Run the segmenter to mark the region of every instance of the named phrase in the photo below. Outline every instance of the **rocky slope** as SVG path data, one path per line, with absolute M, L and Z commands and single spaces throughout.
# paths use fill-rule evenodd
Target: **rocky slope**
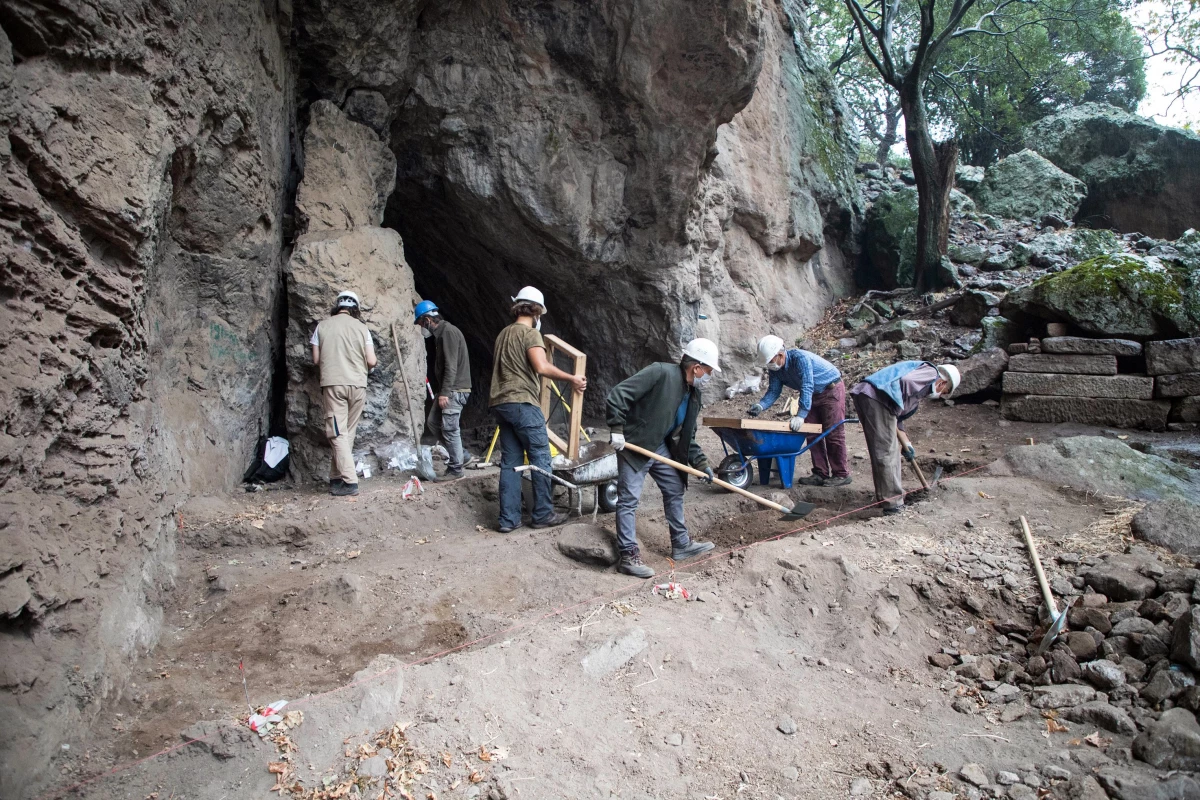
M 260 435 L 286 432 L 296 443 L 299 467 L 311 467 L 323 457 L 313 429 L 313 376 L 303 344 L 334 290 L 347 285 L 363 295 L 380 357 L 363 441 L 407 436 L 423 357 L 407 317 L 417 290 L 434 297 L 470 337 L 480 372 L 513 290 L 530 282 L 544 287 L 552 313 L 547 325 L 592 354 L 593 394 L 653 358 L 673 357 L 696 334 L 720 339 L 732 377 L 762 330 L 796 333 L 850 285 L 840 248 L 855 224 L 852 149 L 837 96 L 810 56 L 793 0 L 436 4 L 417 1 L 367 4 L 320 0 L 289 3 L 15 0 L 0 8 L 0 259 L 3 291 L 0 468 L 0 645 L 3 657 L 0 795 L 25 789 L 67 729 L 88 723 L 125 685 L 128 662 L 157 641 L 161 598 L 171 590 L 173 545 L 188 521 L 176 511 L 185 496 L 234 488 Z M 393 321 L 401 332 L 402 365 L 389 341 Z

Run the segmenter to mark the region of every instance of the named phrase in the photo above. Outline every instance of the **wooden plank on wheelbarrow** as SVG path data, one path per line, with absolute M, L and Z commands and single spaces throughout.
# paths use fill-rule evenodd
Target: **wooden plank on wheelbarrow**
M 774 421 L 766 420 L 712 417 L 703 417 L 703 424 L 709 427 L 778 432 L 791 432 L 789 421 Z M 823 429 L 819 424 L 804 423 L 801 428 L 801 433 L 821 433 Z

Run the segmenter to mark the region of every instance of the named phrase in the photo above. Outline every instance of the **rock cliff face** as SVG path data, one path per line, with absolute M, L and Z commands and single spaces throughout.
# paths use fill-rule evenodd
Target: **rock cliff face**
M 205 3 L 99 2 L 12 0 L 0 12 L 0 265 L 4 307 L 0 320 L 0 486 L 0 664 L 0 718 L 0 796 L 36 793 L 38 775 L 67 731 L 90 724 L 102 701 L 121 691 L 129 659 L 148 650 L 157 641 L 160 604 L 172 581 L 171 563 L 178 518 L 170 513 L 184 495 L 235 485 L 269 419 L 273 359 L 280 343 L 277 321 L 293 91 L 285 46 L 291 24 L 268 4 L 213 0 Z
M 380 358 L 361 444 L 409 434 L 409 409 L 419 416 L 423 347 L 409 319 L 418 288 L 469 335 L 481 379 L 495 334 L 507 321 L 508 297 L 527 282 L 544 288 L 552 313 L 546 325 L 590 353 L 593 412 L 609 385 L 654 359 L 671 358 L 696 334 L 719 339 L 730 380 L 749 362 L 755 338 L 768 330 L 794 337 L 851 284 L 840 247 L 855 224 L 851 145 L 833 86 L 810 56 L 793 0 L 575 0 L 462 2 L 309 0 L 291 3 L 202 0 L 9 0 L 0 7 L 0 381 L 0 717 L 0 796 L 35 795 L 55 747 L 123 689 L 129 663 L 156 642 L 182 518 L 175 512 L 186 496 L 235 488 L 260 434 L 285 433 L 294 439 L 299 467 L 324 467 L 307 338 L 342 286 L 359 292 Z M 399 360 L 391 343 L 392 321 L 401 337 Z
M 835 94 L 808 58 L 789 3 L 719 0 L 654 2 L 422 5 L 419 26 L 403 21 L 404 8 L 345 11 L 333 22 L 315 2 L 299 8 L 302 78 L 309 92 L 335 99 L 367 89 L 379 95 L 370 118 L 386 122 L 399 167 L 385 222 L 401 231 L 422 294 L 435 300 L 471 339 L 476 370 L 486 370 L 493 337 L 507 321 L 508 297 L 530 282 L 544 289 L 550 309 L 546 327 L 589 352 L 598 386 L 609 385 L 654 359 L 677 357 L 682 344 L 695 335 L 719 337 L 731 364 L 745 363 L 755 336 L 772 327 L 785 336 L 799 332 L 847 282 L 837 247 L 823 247 L 850 226 L 850 148 Z

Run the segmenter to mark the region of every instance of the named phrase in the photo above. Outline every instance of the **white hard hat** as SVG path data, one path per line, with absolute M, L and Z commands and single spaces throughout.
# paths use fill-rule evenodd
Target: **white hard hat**
M 961 381 L 961 376 L 960 372 L 956 366 L 949 364 L 943 364 L 936 367 L 941 377 L 950 383 L 950 391 L 945 393 L 946 397 L 952 396 L 954 392 L 958 387 Z
M 683 349 L 683 355 L 710 367 L 716 372 L 721 372 L 718 363 L 718 348 L 714 342 L 705 338 L 697 338 L 689 342 Z
M 358 295 L 352 291 L 344 290 L 337 295 L 337 306 L 341 308 L 347 308 L 353 306 L 361 306 Z
M 780 337 L 773 335 L 767 335 L 760 339 L 757 345 L 759 360 L 764 367 L 784 349 L 784 341 Z
M 547 309 L 544 301 L 544 296 L 542 292 L 536 288 L 531 286 L 526 286 L 521 289 L 515 297 L 511 298 L 514 303 L 521 301 L 525 301 L 535 303 L 542 307 L 543 313 L 547 313 Z

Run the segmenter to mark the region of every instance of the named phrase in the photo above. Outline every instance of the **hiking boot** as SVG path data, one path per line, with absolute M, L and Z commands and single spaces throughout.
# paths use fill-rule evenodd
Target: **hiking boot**
M 810 475 L 803 478 L 798 479 L 797 482 L 803 485 L 817 487 L 830 485 L 825 482 L 830 479 L 815 472 Z
M 338 478 L 330 479 L 329 484 L 329 488 L 332 489 L 344 485 L 345 483 L 342 479 Z
M 639 554 L 625 554 L 623 553 L 617 567 L 619 572 L 636 577 L 645 579 L 653 577 L 654 573 L 653 569 L 644 564 Z
M 832 477 L 823 479 L 821 485 L 825 487 L 834 487 L 850 485 L 852 482 L 851 476 L 843 476 L 841 477 Z
M 447 469 L 442 475 L 435 477 L 434 482 L 452 482 L 461 479 L 465 476 L 465 472 L 461 468 L 457 470 Z
M 357 483 L 346 483 L 343 481 L 339 486 L 331 486 L 330 493 L 334 496 L 358 496 L 359 488 Z
M 554 514 L 552 517 L 544 521 L 535 521 L 531 523 L 531 527 L 538 529 L 550 528 L 562 525 L 568 521 L 568 514 Z
M 885 507 L 883 510 L 883 516 L 893 516 L 901 514 L 904 509 L 904 506 L 899 506 L 897 507 Z
M 693 540 L 686 545 L 677 548 L 673 546 L 672 553 L 672 559 L 677 562 L 689 559 L 710 551 L 714 549 L 715 545 L 711 542 L 698 542 Z

